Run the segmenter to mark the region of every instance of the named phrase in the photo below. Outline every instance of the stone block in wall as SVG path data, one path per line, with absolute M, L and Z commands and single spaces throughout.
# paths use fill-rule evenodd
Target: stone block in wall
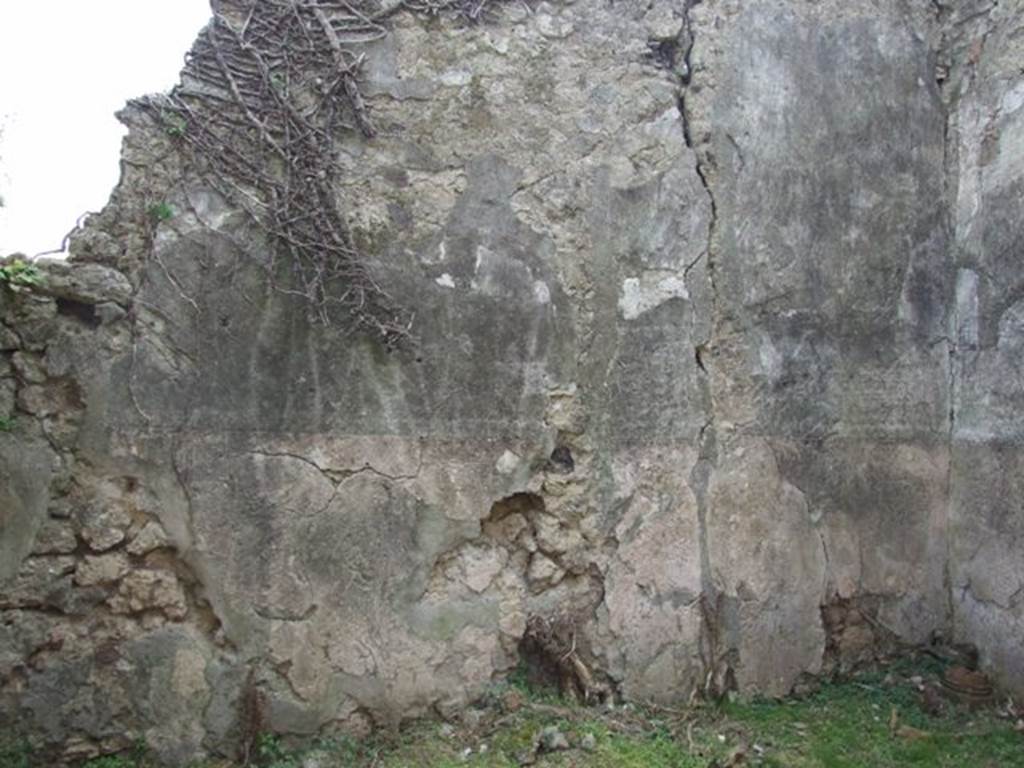
M 7 580 L 16 576 L 25 558 L 32 550 L 37 532 L 46 520 L 49 498 L 49 486 L 54 467 L 55 456 L 47 445 L 35 435 L 30 428 L 0 432 L 0 589 L 5 589 Z
M 15 350 L 21 348 L 21 341 L 14 331 L 0 323 L 0 352 L 5 352 Z
M 88 305 L 95 305 L 108 302 L 125 307 L 130 303 L 133 292 L 133 286 L 125 275 L 109 267 L 94 263 L 74 263 L 64 260 L 48 259 L 38 263 L 44 276 L 39 287 L 40 291 L 56 298 Z
M 33 292 L 23 292 L 18 294 L 18 299 L 9 306 L 4 316 L 0 318 L 8 327 L 17 329 L 17 337 L 9 341 L 18 341 L 14 348 L 22 348 L 32 351 L 42 351 L 56 329 L 57 305 L 53 299 Z
M 16 383 L 11 379 L 0 379 L 0 419 L 9 420 L 14 412 L 16 401 Z
M 130 571 L 120 582 L 117 592 L 107 601 L 113 612 L 123 614 L 135 614 L 147 611 L 160 611 L 172 620 L 180 620 L 185 618 L 188 608 L 184 590 L 172 571 L 143 569 Z
M 71 554 L 77 549 L 78 543 L 74 530 L 67 521 L 51 518 L 44 523 L 36 536 L 32 554 L 41 555 Z

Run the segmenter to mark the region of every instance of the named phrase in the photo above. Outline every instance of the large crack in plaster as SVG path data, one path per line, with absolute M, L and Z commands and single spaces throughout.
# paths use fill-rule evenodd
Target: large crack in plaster
M 393 475 L 376 468 L 368 461 L 364 462 L 363 466 L 357 469 L 347 468 L 343 469 L 323 465 L 306 455 L 285 451 L 275 451 L 258 449 L 249 451 L 250 455 L 266 458 L 289 459 L 304 463 L 317 471 L 336 488 L 342 483 L 350 478 L 363 474 L 371 474 L 390 481 L 397 482 L 415 480 L 420 476 L 423 465 L 423 453 L 421 450 L 417 462 L 417 469 L 413 473 Z
M 678 106 L 681 122 L 683 142 L 694 158 L 694 170 L 709 200 L 710 216 L 704 253 L 711 292 L 711 319 L 707 338 L 695 346 L 694 353 L 702 401 L 707 417 L 697 436 L 698 458 L 690 473 L 689 483 L 697 501 L 697 510 L 702 592 L 700 602 L 702 618 L 700 655 L 705 665 L 703 695 L 712 697 L 724 692 L 720 688 L 729 685 L 730 672 L 719 668 L 729 652 L 723 646 L 721 595 L 714 579 L 708 536 L 709 486 L 718 461 L 718 439 L 710 368 L 712 361 L 711 348 L 716 326 L 718 302 L 714 253 L 718 221 L 718 208 L 708 171 L 695 145 L 691 130 L 690 102 L 687 98 L 688 91 L 694 84 L 694 72 L 691 58 L 696 41 L 691 13 L 692 9 L 701 0 L 685 0 L 683 20 L 678 39 L 678 52 L 681 57 Z M 687 268 L 687 273 L 699 262 L 699 258 Z
M 947 384 L 946 443 L 948 452 L 945 488 L 947 531 L 944 552 L 943 576 L 946 601 L 947 624 L 953 635 L 957 636 L 957 601 L 963 602 L 967 593 L 971 591 L 970 579 L 958 588 L 953 572 L 955 558 L 953 529 L 956 516 L 955 501 L 955 447 L 957 440 L 957 406 L 965 370 L 964 354 L 978 349 L 978 274 L 965 266 L 972 261 L 963 250 L 960 241 L 960 220 L 958 209 L 964 173 L 961 154 L 962 131 L 961 118 L 961 103 L 972 94 L 979 60 L 993 28 L 989 17 L 1000 5 L 994 1 L 958 19 L 956 6 L 933 0 L 936 22 L 939 27 L 936 54 L 936 79 L 945 116 L 943 143 L 943 192 L 947 214 L 944 223 L 948 230 L 956 275 L 945 341 L 947 349 Z M 957 60 L 956 51 L 961 38 L 969 37 L 969 28 L 977 33 L 965 59 Z

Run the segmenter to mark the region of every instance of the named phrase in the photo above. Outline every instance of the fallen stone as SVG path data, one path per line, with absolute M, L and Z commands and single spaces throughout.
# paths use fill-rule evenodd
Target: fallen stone
M 548 752 L 562 751 L 570 749 L 570 744 L 565 734 L 556 726 L 547 726 L 540 732 L 539 743 L 542 750 Z
M 333 757 L 326 750 L 315 750 L 302 756 L 301 761 L 301 768 L 330 768 L 335 765 Z
M 537 751 L 536 746 L 518 751 L 515 755 L 516 764 L 520 766 L 525 766 L 534 765 L 537 761 Z
M 476 729 L 480 726 L 484 719 L 484 713 L 479 710 L 474 708 L 470 708 L 461 713 L 460 719 L 463 725 L 471 731 Z
M 516 712 L 522 708 L 526 702 L 526 697 L 519 689 L 511 688 L 503 693 L 501 701 L 503 710 L 508 713 Z

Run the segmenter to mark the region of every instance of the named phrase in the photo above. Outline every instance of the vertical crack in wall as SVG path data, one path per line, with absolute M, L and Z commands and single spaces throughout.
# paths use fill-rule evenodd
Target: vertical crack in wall
M 948 349 L 947 362 L 947 391 L 948 403 L 946 443 L 947 447 L 945 487 L 945 530 L 943 576 L 943 586 L 945 594 L 946 625 L 953 635 L 955 616 L 953 593 L 954 589 L 952 569 L 952 531 L 950 530 L 953 516 L 954 496 L 953 492 L 954 476 L 954 446 L 956 430 L 956 407 L 959 371 L 960 367 L 958 353 L 959 311 L 954 298 L 954 306 L 951 319 L 952 333 L 946 344 Z M 947 114 L 947 126 L 949 118 Z
M 696 498 L 701 577 L 701 628 L 699 653 L 704 667 L 703 695 L 715 698 L 730 686 L 731 670 L 721 667 L 728 654 L 723 628 L 722 597 L 714 581 L 708 536 L 709 490 L 710 480 L 718 461 L 718 445 L 710 369 L 713 362 L 712 340 L 715 332 L 718 302 L 715 272 L 714 250 L 718 223 L 718 207 L 710 179 L 709 169 L 696 148 L 691 128 L 689 92 L 695 75 L 691 57 L 696 42 L 691 11 L 701 0 L 685 0 L 682 23 L 676 49 L 680 58 L 675 67 L 679 83 L 678 108 L 681 120 L 683 142 L 693 155 L 694 170 L 708 198 L 711 213 L 706 238 L 705 257 L 710 293 L 710 319 L 708 337 L 694 347 L 694 355 L 705 420 L 697 435 L 698 458 L 690 473 L 689 484 Z
M 939 0 L 932 0 L 937 38 L 930 60 L 934 70 L 934 86 L 944 114 L 942 188 L 944 211 L 943 225 L 946 230 L 952 256 L 954 275 L 959 258 L 956 252 L 954 208 L 958 192 L 958 142 L 957 112 L 952 94 L 955 89 L 949 82 L 951 63 L 948 21 L 949 11 Z M 952 629 L 954 612 L 953 607 L 950 534 L 948 530 L 952 509 L 953 443 L 955 428 L 957 345 L 959 313 L 956 302 L 954 281 L 954 295 L 952 299 L 952 309 L 946 321 L 946 334 L 938 343 L 944 343 L 947 349 L 946 368 L 947 421 L 946 426 L 947 462 L 945 482 L 946 532 L 944 544 L 943 587 L 945 594 L 945 625 Z
M 970 340 L 964 341 L 963 329 L 966 319 L 962 313 L 960 289 L 961 270 L 971 263 L 960 248 L 957 211 L 961 180 L 960 142 L 962 129 L 960 122 L 960 103 L 971 90 L 978 58 L 992 29 L 989 14 L 999 6 L 997 1 L 959 17 L 955 5 L 933 0 L 937 28 L 934 54 L 936 86 L 944 114 L 943 155 L 943 194 L 946 213 L 944 224 L 947 230 L 954 278 L 945 341 L 947 349 L 947 385 L 946 442 L 948 451 L 945 486 L 946 506 L 946 530 L 943 575 L 946 604 L 946 622 L 951 634 L 955 637 L 955 587 L 953 575 L 953 533 L 951 529 L 955 517 L 954 484 L 955 447 L 958 415 L 957 406 L 964 370 L 962 353 L 973 348 Z M 973 33 L 980 33 L 969 48 L 965 42 Z

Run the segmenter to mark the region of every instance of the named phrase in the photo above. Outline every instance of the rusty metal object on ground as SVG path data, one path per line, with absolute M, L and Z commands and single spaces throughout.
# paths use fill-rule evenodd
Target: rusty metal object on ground
M 991 702 L 994 695 L 994 689 L 988 677 L 983 672 L 971 670 L 961 666 L 952 666 L 944 673 L 941 680 L 942 687 L 946 695 L 962 703 L 977 705 Z

